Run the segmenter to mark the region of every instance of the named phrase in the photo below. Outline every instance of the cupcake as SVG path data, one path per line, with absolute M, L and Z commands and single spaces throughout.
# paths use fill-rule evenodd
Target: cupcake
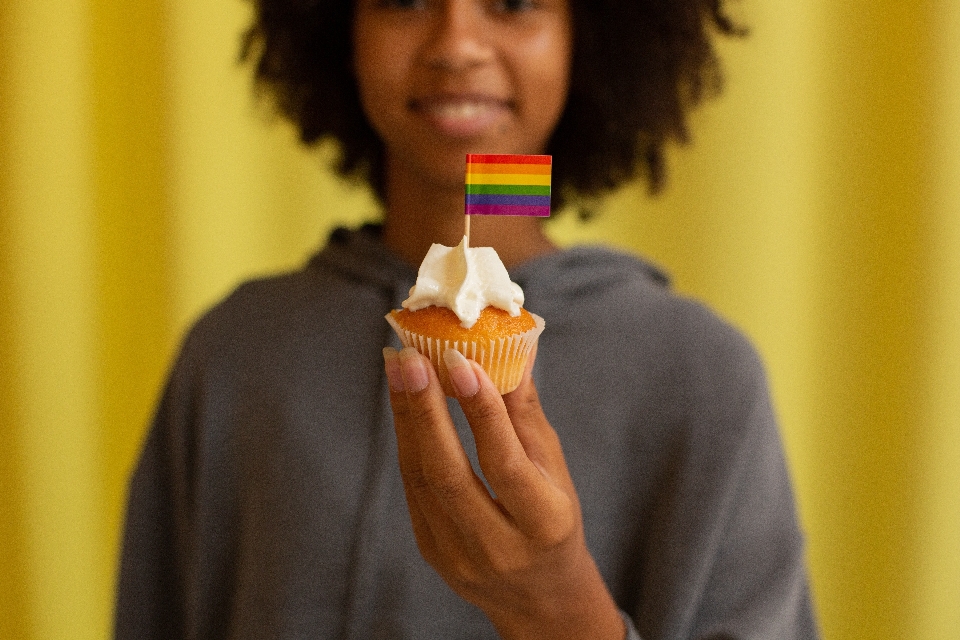
M 465 237 L 456 248 L 432 244 L 420 267 L 416 283 L 400 309 L 387 314 L 386 319 L 406 347 L 414 347 L 432 362 L 445 393 L 450 396 L 455 395 L 442 355 L 449 347 L 480 364 L 501 394 L 513 391 L 519 384 L 528 359 L 544 327 L 544 320 L 522 308 L 524 297 L 521 288 L 510 280 L 506 269 L 492 247 L 470 248 Z

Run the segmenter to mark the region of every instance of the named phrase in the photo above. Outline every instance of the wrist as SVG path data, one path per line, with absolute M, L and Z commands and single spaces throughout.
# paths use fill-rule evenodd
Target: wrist
M 509 608 L 486 612 L 503 640 L 575 640 L 624 640 L 626 633 L 625 623 L 619 610 L 592 559 L 588 556 L 588 566 L 584 567 L 577 579 L 565 580 L 555 588 L 545 589 L 516 599 Z

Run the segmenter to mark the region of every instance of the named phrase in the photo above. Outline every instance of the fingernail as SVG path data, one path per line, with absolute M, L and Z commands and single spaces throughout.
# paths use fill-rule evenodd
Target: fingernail
M 384 347 L 383 354 L 387 379 L 391 391 L 400 392 L 404 392 L 404 386 L 399 355 L 396 349 L 391 347 Z
M 429 382 L 429 377 L 422 358 L 417 350 L 411 347 L 407 347 L 400 352 L 399 357 L 401 368 L 403 383 L 405 390 L 411 392 L 419 392 L 426 388 Z
M 458 351 L 454 349 L 447 349 L 443 355 L 450 379 L 458 396 L 466 398 L 472 397 L 479 391 L 479 382 L 476 374 L 467 359 Z

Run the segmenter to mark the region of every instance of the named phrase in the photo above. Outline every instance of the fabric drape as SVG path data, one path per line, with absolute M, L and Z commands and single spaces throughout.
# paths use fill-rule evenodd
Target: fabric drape
M 750 334 L 767 364 L 809 543 L 814 592 L 825 638 L 953 638 L 960 625 L 960 342 L 960 5 L 955 0 L 750 1 L 733 5 L 752 35 L 720 45 L 727 79 L 724 97 L 701 108 L 692 121 L 693 144 L 670 152 L 670 187 L 665 195 L 651 201 L 642 185 L 630 186 L 596 205 L 598 219 L 584 226 L 569 214 L 549 223 L 561 244 L 599 241 L 642 253 L 672 273 L 679 290 L 703 300 Z M 298 149 L 292 129 L 272 120 L 252 96 L 248 70 L 237 66 L 238 37 L 249 20 L 250 6 L 237 0 L 32 0 L 0 3 L 0 612 L 0 638 L 100 638 L 109 636 L 119 531 L 128 476 L 177 344 L 191 320 L 245 278 L 302 264 L 333 226 L 377 218 L 375 203 L 363 189 L 338 181 L 322 168 L 335 151 Z

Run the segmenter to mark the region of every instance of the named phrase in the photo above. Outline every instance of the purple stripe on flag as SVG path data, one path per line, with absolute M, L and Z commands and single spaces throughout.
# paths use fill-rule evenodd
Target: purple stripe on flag
M 544 206 L 499 205 L 474 205 L 468 204 L 465 208 L 466 215 L 499 215 L 548 217 L 550 214 L 550 206 Z
M 467 194 L 465 202 L 468 207 L 474 205 L 508 205 L 531 206 L 544 206 L 549 207 L 551 198 L 548 196 L 526 195 L 507 195 L 485 194 Z

